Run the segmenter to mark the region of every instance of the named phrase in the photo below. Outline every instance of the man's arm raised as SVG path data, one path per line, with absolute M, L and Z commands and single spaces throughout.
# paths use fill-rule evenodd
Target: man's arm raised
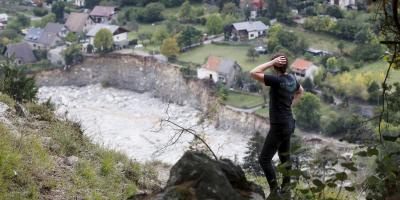
M 261 82 L 264 83 L 264 71 L 271 67 L 272 67 L 276 64 L 285 64 L 287 61 L 285 57 L 281 56 L 262 64 L 256 67 L 252 70 L 250 72 L 251 77 L 256 80 Z

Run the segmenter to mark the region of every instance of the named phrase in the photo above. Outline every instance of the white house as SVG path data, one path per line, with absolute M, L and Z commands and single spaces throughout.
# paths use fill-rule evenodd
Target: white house
M 118 49 L 124 48 L 128 46 L 129 42 L 128 37 L 128 31 L 125 29 L 121 27 L 115 25 L 101 24 L 96 24 L 89 30 L 87 34 L 86 34 L 89 39 L 89 43 L 92 45 L 94 45 L 94 39 L 98 31 L 99 31 L 102 29 L 106 29 L 110 31 L 113 35 L 114 47 Z
M 8 15 L 4 13 L 3 13 L 1 14 L 0 15 L 0 23 L 6 24 L 8 20 Z
M 269 27 L 262 22 L 260 21 L 247 21 L 245 22 L 233 23 L 231 29 L 231 37 L 239 39 L 240 41 L 251 40 L 261 36 L 264 36 Z
M 309 77 L 312 81 L 315 73 L 318 68 L 316 65 L 309 61 L 303 59 L 297 58 L 291 65 L 291 69 L 297 78 L 302 79 Z
M 232 86 L 235 82 L 236 78 L 238 74 L 241 70 L 240 66 L 234 61 L 229 59 L 219 57 L 215 56 L 209 56 L 206 62 L 202 67 L 197 69 L 197 75 L 199 79 L 212 79 L 215 83 L 217 82 L 221 82 L 229 86 Z
M 329 4 L 332 5 L 336 5 L 343 9 L 345 9 L 350 6 L 355 6 L 356 4 L 356 0 L 329 0 Z
M 85 6 L 85 0 L 75 0 L 74 2 L 74 6 L 75 5 L 79 7 L 81 7 Z

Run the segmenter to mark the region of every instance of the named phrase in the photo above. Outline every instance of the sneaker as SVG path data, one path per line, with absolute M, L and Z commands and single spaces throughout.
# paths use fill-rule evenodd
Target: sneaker
M 267 200 L 284 200 L 284 198 L 282 198 L 281 194 L 279 189 L 275 189 L 271 191 L 269 195 L 266 199 Z

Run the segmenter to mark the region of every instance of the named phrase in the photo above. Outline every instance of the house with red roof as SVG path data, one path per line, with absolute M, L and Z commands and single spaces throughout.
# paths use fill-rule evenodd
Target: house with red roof
M 310 61 L 298 58 L 291 64 L 290 68 L 297 78 L 302 79 L 309 77 L 312 81 L 314 76 L 314 75 L 318 67 Z
M 237 62 L 230 59 L 214 56 L 209 56 L 206 62 L 202 66 L 202 67 L 197 69 L 197 74 L 199 79 L 210 79 L 214 81 L 215 83 L 220 82 L 224 83 L 225 84 L 230 87 L 233 86 L 237 78 L 237 75 L 241 72 L 241 68 L 237 63 Z

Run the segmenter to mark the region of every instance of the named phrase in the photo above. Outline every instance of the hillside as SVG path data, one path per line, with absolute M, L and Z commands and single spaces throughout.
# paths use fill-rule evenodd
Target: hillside
M 58 119 L 53 115 L 50 104 L 42 105 L 30 103 L 19 106 L 8 96 L 0 94 L 0 199 L 49 199 L 53 200 L 62 199 L 124 199 L 143 190 L 159 188 L 160 183 L 157 177 L 157 171 L 161 171 L 164 165 L 160 163 L 149 163 L 141 164 L 116 151 L 106 148 L 101 145 L 92 143 L 87 136 L 83 135 L 80 124 Z

